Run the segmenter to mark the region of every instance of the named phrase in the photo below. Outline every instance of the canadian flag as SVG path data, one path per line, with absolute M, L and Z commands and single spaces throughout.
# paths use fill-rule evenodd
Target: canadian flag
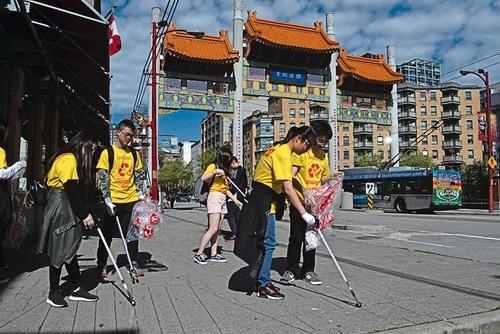
M 115 54 L 121 50 L 121 38 L 117 29 L 115 20 L 114 15 L 111 15 L 108 20 L 109 26 L 109 55 L 111 56 Z

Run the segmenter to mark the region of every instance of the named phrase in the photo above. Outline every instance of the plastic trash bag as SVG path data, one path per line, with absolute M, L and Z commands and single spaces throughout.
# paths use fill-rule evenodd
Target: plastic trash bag
M 320 188 L 314 189 L 308 189 L 304 190 L 305 203 L 311 207 L 311 212 L 318 220 L 316 227 L 321 230 L 330 228 L 335 221 L 334 211 L 338 210 L 340 206 L 342 193 L 342 183 L 343 177 L 339 177 L 328 183 L 323 184 Z
M 153 201 L 148 198 L 135 204 L 132 212 L 131 219 L 127 233 L 127 242 L 138 240 L 138 238 L 145 239 L 150 239 L 157 235 L 159 231 L 159 226 L 164 222 L 160 212 L 156 201 Z

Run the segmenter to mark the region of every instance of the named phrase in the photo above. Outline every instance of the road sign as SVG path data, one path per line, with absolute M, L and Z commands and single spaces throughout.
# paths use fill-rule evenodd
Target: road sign
M 496 159 L 492 156 L 488 159 L 488 161 L 487 162 L 491 169 L 494 169 L 496 167 L 497 163 Z
M 369 195 L 373 195 L 375 194 L 375 190 L 374 183 L 366 183 L 365 188 L 366 186 L 366 194 Z

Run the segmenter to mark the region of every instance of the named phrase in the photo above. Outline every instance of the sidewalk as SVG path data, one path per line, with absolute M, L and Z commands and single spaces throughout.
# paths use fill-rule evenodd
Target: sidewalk
M 100 284 L 89 279 L 97 273 L 94 268 L 97 239 L 93 237 L 83 241 L 79 254 L 84 278 L 100 299 L 97 303 L 69 302 L 69 308 L 55 309 L 45 303 L 48 285 L 48 271 L 42 258 L 22 257 L 23 261 L 15 264 L 13 270 L 20 272 L 7 286 L 0 287 L 0 333 L 242 333 L 370 333 L 394 330 L 390 333 L 437 333 L 444 327 L 462 323 L 471 328 L 482 321 L 471 322 L 471 318 L 485 318 L 493 333 L 500 333 L 500 313 L 494 310 L 500 305 L 500 266 L 350 241 L 335 237 L 335 229 L 327 237 L 344 271 L 364 307 L 354 308 L 352 298 L 324 247 L 320 247 L 317 259 L 317 270 L 325 283 L 320 286 L 313 286 L 301 281 L 290 287 L 280 286 L 286 297 L 283 301 L 263 300 L 247 293 L 251 286 L 245 279 L 246 266 L 232 254 L 232 244 L 220 243 L 229 262 L 200 265 L 193 263 L 192 256 L 206 226 L 206 214 L 203 210 L 181 209 L 168 209 L 165 216 L 167 221 L 158 237 L 140 244 L 141 256 L 165 263 L 170 270 L 161 272 L 147 272 L 139 284 L 131 285 L 137 304 L 134 309 L 119 292 L 120 282 Z M 273 279 L 278 281 L 285 262 L 289 223 L 279 222 L 277 228 L 278 242 L 273 261 Z M 124 264 L 123 247 L 119 240 L 114 240 L 112 248 Z M 109 280 L 116 281 L 116 276 L 110 275 Z M 422 331 L 417 325 L 427 326 Z M 128 274 L 122 269 L 128 283 Z

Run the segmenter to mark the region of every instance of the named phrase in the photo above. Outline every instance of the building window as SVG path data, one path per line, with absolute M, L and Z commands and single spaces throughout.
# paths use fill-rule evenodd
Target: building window
M 281 132 L 285 132 L 286 128 L 286 127 L 285 123 L 281 122 L 283 123 L 280 123 L 279 127 L 279 131 Z
M 468 158 L 470 159 L 474 158 L 474 150 L 470 149 L 468 151 Z
M 341 103 L 346 104 L 350 103 L 349 102 L 349 96 L 342 95 L 341 98 Z
M 467 144 L 472 144 L 474 143 L 473 136 L 474 135 L 467 135 Z
M 349 136 L 343 136 L 343 144 L 344 146 L 348 146 L 349 144 Z
M 305 110 L 304 108 L 300 108 L 299 111 L 299 116 L 300 118 L 304 118 L 305 116 Z
M 428 151 L 427 150 L 423 150 L 422 153 L 424 156 L 428 156 Z
M 435 127 L 435 126 L 437 122 L 438 121 L 432 120 L 431 123 L 431 127 Z
M 466 112 L 465 110 L 466 115 L 472 115 L 472 106 L 466 106 Z
M 300 123 L 300 126 L 304 126 L 305 124 L 304 120 L 303 122 L 302 120 Z
M 426 101 L 426 93 L 425 91 L 421 91 L 420 94 L 420 101 Z
M 427 136 L 422 139 L 422 144 L 428 144 L 428 137 Z
M 471 91 L 465 91 L 465 99 L 469 101 L 473 100 L 472 99 L 472 96 Z
M 343 156 L 344 160 L 349 160 L 349 151 L 343 151 Z
M 467 129 L 473 129 L 473 121 L 471 120 L 467 120 Z
M 430 101 L 436 101 L 436 93 L 435 91 L 431 91 L 430 94 Z
M 432 116 L 438 115 L 437 114 L 436 106 L 431 106 L 430 108 L 430 112 Z
M 377 139 L 377 144 L 379 145 L 383 145 L 383 136 L 378 136 Z
M 432 159 L 438 159 L 438 151 L 436 150 L 432 150 Z
M 378 157 L 382 159 L 384 159 L 384 151 L 383 150 L 379 150 L 378 153 Z
M 349 131 L 349 123 L 344 123 L 343 128 L 344 131 Z
M 421 121 L 421 128 L 422 130 L 426 130 L 427 128 L 427 121 Z
M 295 104 L 296 102 L 296 100 L 294 99 L 290 99 L 289 102 L 291 104 Z
M 296 110 L 293 108 L 289 110 L 289 117 L 295 117 L 296 113 Z
M 427 111 L 426 106 L 421 106 L 421 110 L 420 111 L 422 116 L 426 116 L 427 115 Z
M 438 139 L 437 135 L 432 135 L 432 143 L 433 145 L 437 145 L 438 143 Z

